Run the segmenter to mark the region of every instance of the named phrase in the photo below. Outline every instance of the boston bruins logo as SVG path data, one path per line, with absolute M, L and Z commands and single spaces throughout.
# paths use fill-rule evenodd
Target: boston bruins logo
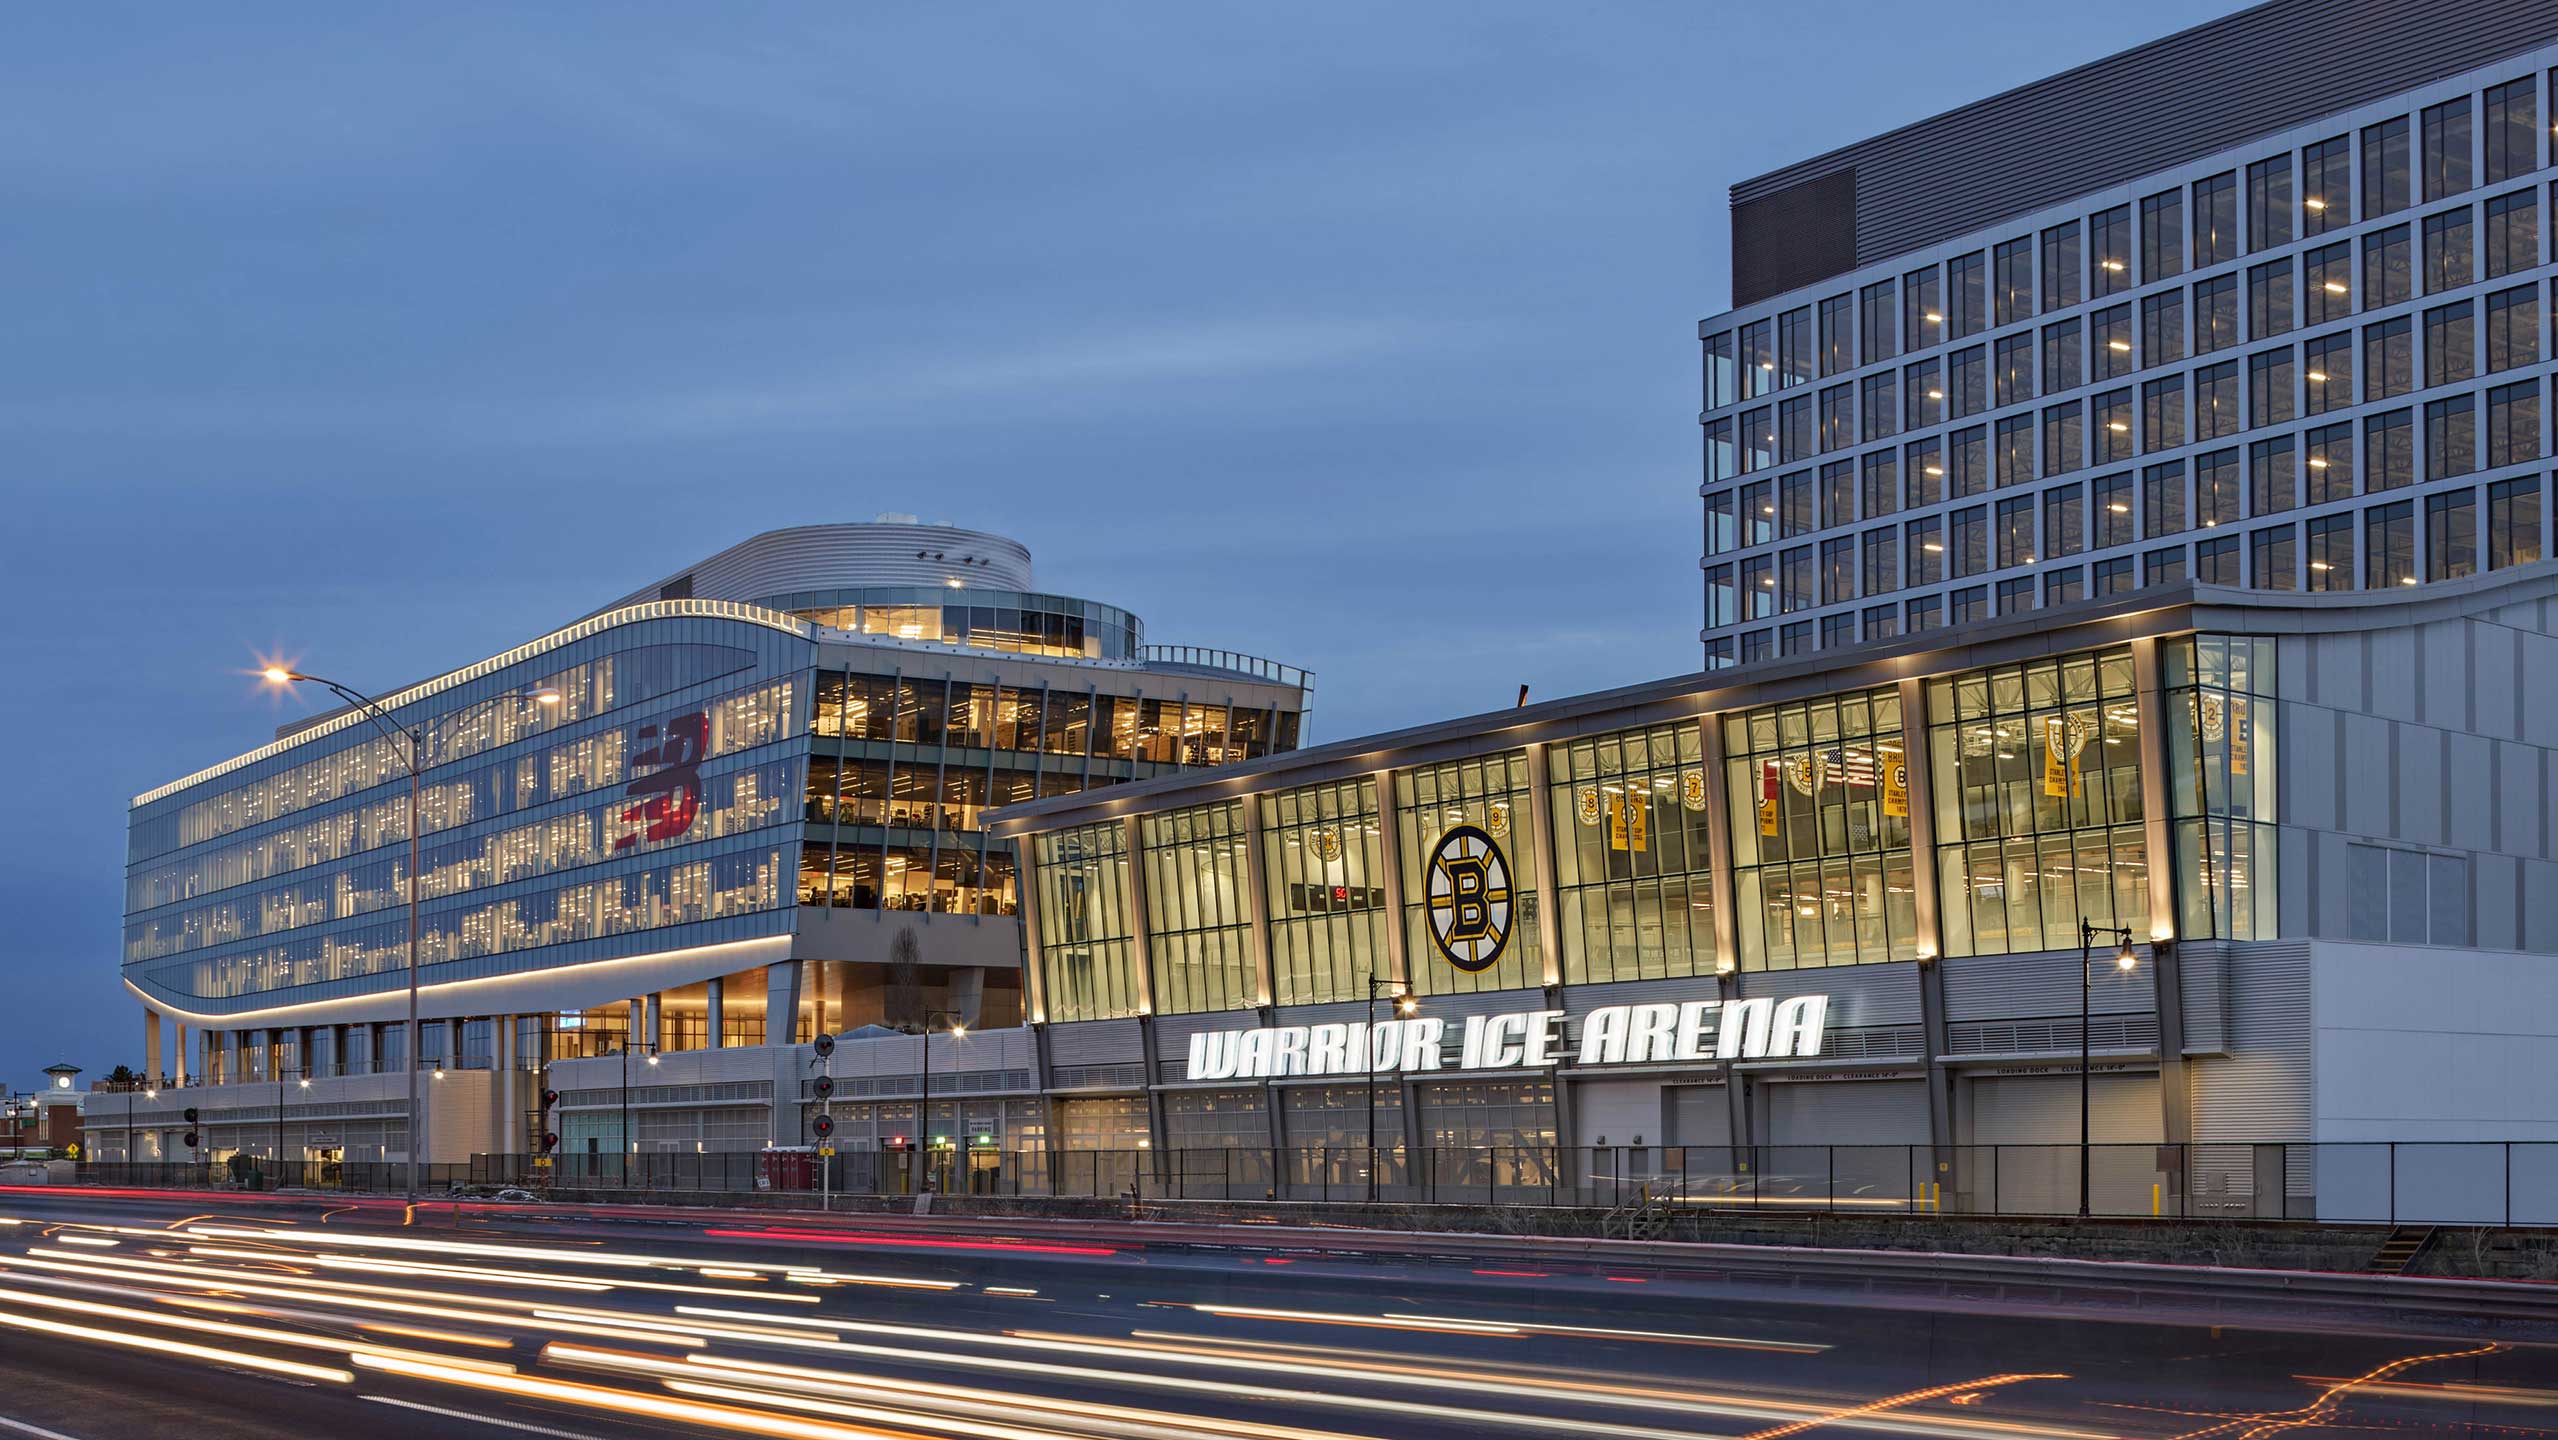
M 1426 892 L 1429 924 L 1435 944 L 1452 965 L 1468 973 L 1481 972 L 1496 963 L 1505 949 L 1513 918 L 1512 885 L 1507 858 L 1493 836 L 1472 825 L 1456 825 L 1443 834 L 1431 850 L 1426 865 Z

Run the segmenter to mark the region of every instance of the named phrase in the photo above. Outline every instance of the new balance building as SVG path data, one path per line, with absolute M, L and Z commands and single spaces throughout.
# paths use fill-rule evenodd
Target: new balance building
M 668 1148 L 753 1148 L 771 1143 L 772 1061 L 807 1037 L 925 1013 L 1001 1028 L 1024 1018 L 1019 886 L 1009 847 L 983 827 L 993 807 L 1258 757 L 1295 747 L 1309 686 L 1303 671 L 1227 651 L 1148 644 L 1139 617 L 1107 604 L 1037 591 L 1024 547 L 997 535 L 888 517 L 761 534 L 515 649 L 285 730 L 272 742 L 134 798 L 121 978 L 144 1010 L 150 1094 L 90 1126 L 90 1155 L 149 1160 L 217 1159 L 238 1151 L 322 1164 L 406 1159 L 413 1140 L 431 1162 L 528 1151 L 554 1126 L 565 1149 L 623 1149 L 623 1114 L 537 1113 L 550 1066 L 610 1054 L 645 1072 L 686 1054 L 739 1058 L 670 1118 L 653 1111 L 639 1135 Z M 409 745 L 420 756 L 420 1044 L 408 1053 Z M 431 1073 L 421 1128 L 406 1114 L 410 1068 Z

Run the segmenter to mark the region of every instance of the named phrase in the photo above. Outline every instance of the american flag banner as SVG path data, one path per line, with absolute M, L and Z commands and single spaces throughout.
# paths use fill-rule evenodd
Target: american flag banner
M 1879 775 L 1877 757 L 1870 748 L 1840 748 L 1827 751 L 1827 768 L 1845 787 L 1872 788 L 1877 784 Z

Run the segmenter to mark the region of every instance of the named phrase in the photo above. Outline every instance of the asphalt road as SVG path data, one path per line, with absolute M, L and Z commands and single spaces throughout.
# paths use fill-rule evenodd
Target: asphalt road
M 1774 1290 L 1738 1279 L 1490 1261 L 1331 1257 L 1258 1249 L 1163 1251 L 1026 1230 L 1016 1237 L 795 1217 L 635 1221 L 368 1204 L 338 1209 L 234 1197 L 181 1200 L 11 1190 L 0 1194 L 0 1440 L 251 1437 L 905 1436 L 1032 1440 L 1054 1437 L 1613 1437 L 1921 1435 L 1966 1440 L 2108 1437 L 2252 1440 L 2281 1435 L 2558 1436 L 2558 1347 L 2445 1333 L 2441 1322 L 2252 1320 L 1910 1289 L 1882 1295 Z

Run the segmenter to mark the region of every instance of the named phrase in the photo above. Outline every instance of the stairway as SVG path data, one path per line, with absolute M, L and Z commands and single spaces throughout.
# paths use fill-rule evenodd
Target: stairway
M 2365 1273 L 2380 1275 L 2402 1275 L 2431 1240 L 2436 1232 L 2432 1226 L 2403 1226 L 2394 1228 L 2365 1268 Z

